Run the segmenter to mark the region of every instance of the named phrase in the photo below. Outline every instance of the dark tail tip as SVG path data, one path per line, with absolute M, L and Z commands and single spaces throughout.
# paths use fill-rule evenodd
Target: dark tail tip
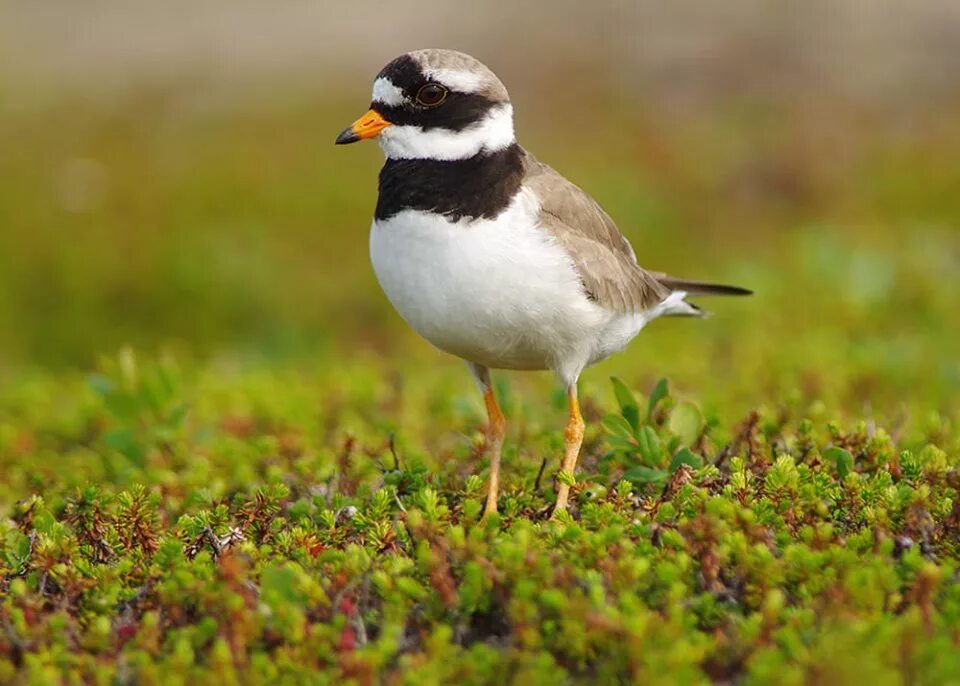
M 715 293 L 719 295 L 746 296 L 753 295 L 754 291 L 750 289 L 738 286 L 724 285 L 715 285 L 709 293 Z
M 662 284 L 673 290 L 679 290 L 686 291 L 690 296 L 705 295 L 747 296 L 755 294 L 752 290 L 742 287 L 722 284 L 708 283 L 667 277 L 660 280 Z

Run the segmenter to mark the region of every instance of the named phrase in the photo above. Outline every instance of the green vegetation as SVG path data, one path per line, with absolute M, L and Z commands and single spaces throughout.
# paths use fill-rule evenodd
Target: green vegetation
M 61 673 L 82 682 L 186 683 L 215 677 L 227 683 L 310 682 L 398 683 L 520 683 L 596 682 L 689 683 L 742 677 L 745 683 L 853 683 L 868 675 L 882 683 L 948 683 L 960 672 L 960 581 L 960 475 L 956 433 L 945 421 L 900 441 L 868 422 L 845 427 L 806 418 L 791 408 L 754 413 L 732 427 L 671 395 L 663 382 L 644 404 L 620 381 L 595 404 L 571 516 L 547 521 L 558 445 L 556 433 L 540 425 L 506 456 L 507 483 L 499 517 L 478 522 L 483 491 L 480 431 L 441 450 L 422 452 L 392 418 L 400 412 L 397 392 L 366 367 L 337 373 L 349 387 L 326 375 L 228 374 L 210 370 L 188 379 L 170 360 L 142 364 L 126 351 L 84 382 L 35 381 L 4 397 L 0 435 L 0 465 L 9 476 L 0 488 L 10 518 L 0 525 L 0 681 L 56 682 Z M 470 426 L 481 410 L 443 386 L 412 395 L 434 426 Z M 620 409 L 596 421 L 599 407 Z
M 545 375 L 496 374 L 495 381 L 508 421 L 499 517 L 479 522 L 485 474 L 482 403 L 463 365 L 420 342 L 388 308 L 367 265 L 366 238 L 379 153 L 333 149 L 332 138 L 358 109 L 299 97 L 218 101 L 172 90 L 102 101 L 68 97 L 0 103 L 0 604 L 0 683 L 611 683 L 955 684 L 960 678 L 960 359 L 958 354 L 960 133 L 954 111 L 884 118 L 833 103 L 795 108 L 739 102 L 681 114 L 624 103 L 564 115 L 518 107 L 520 139 L 599 198 L 625 229 L 644 264 L 685 276 L 741 283 L 758 291 L 752 299 L 702 301 L 716 315 L 706 321 L 656 321 L 625 353 L 584 374 L 581 390 L 587 433 L 569 518 L 547 520 L 562 443 L 564 400 Z

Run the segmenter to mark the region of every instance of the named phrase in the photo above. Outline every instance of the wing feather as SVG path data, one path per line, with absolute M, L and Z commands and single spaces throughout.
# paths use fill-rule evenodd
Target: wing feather
M 588 194 L 527 152 L 524 186 L 535 194 L 540 204 L 539 223 L 570 256 L 588 296 L 602 306 L 618 312 L 641 312 L 657 305 L 669 295 L 672 289 L 662 283 L 657 277 L 639 266 L 632 248 L 612 219 Z

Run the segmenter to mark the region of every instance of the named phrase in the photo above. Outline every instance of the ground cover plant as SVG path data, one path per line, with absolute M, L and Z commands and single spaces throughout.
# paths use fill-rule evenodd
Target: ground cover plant
M 390 418 L 398 399 L 372 371 L 320 372 L 296 382 L 294 375 L 184 371 L 172 359 L 141 360 L 128 349 L 84 379 L 38 378 L 4 394 L 0 436 L 5 517 L 0 526 L 0 682 L 172 683 L 219 679 L 226 683 L 561 683 L 566 682 L 737 683 L 949 683 L 960 671 L 960 501 L 956 430 L 945 419 L 896 437 L 875 423 L 814 420 L 798 407 L 753 411 L 727 424 L 671 392 L 666 379 L 650 387 L 648 398 L 616 378 L 588 404 L 592 423 L 569 517 L 549 521 L 557 447 L 548 427 L 533 428 L 521 451 L 507 453 L 508 478 L 499 516 L 479 521 L 483 489 L 479 430 L 430 455 L 416 450 Z M 413 398 L 432 408 L 431 423 L 481 418 L 480 408 L 457 408 L 445 383 L 433 379 Z M 334 390 L 335 399 L 317 408 L 314 387 Z

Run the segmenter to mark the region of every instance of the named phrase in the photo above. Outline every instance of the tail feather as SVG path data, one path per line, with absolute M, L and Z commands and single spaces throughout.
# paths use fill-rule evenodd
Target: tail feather
M 661 316 L 683 316 L 702 317 L 708 314 L 695 304 L 685 300 L 688 294 L 684 291 L 672 291 L 655 309 L 653 318 Z
M 753 291 L 748 289 L 736 286 L 712 283 L 694 281 L 667 276 L 658 277 L 658 281 L 669 289 L 677 291 L 684 291 L 690 296 L 719 295 L 739 296 L 752 295 Z
M 685 298 L 690 296 L 717 295 L 745 296 L 754 294 L 750 289 L 734 286 L 686 280 L 658 274 L 658 281 L 663 285 L 671 290 L 671 294 L 661 302 L 657 309 L 656 316 L 682 316 L 705 317 L 710 314 Z

